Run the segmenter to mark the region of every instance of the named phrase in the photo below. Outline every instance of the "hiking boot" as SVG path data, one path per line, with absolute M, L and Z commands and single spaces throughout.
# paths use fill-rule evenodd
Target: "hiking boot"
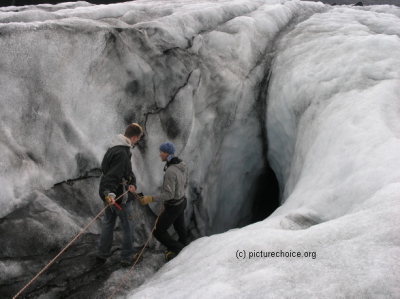
M 171 251 L 167 251 L 169 252 L 165 253 L 165 259 L 166 261 L 170 261 L 171 260 L 177 256 L 177 253 Z
M 97 260 L 103 262 L 104 262 L 108 259 L 107 258 L 111 256 L 111 254 L 103 254 L 99 252 L 97 252 L 96 257 Z
M 135 253 L 126 258 L 122 258 L 121 260 L 121 264 L 123 267 L 127 267 L 132 266 L 137 260 L 137 263 L 141 262 L 143 260 L 143 256 L 139 253 Z

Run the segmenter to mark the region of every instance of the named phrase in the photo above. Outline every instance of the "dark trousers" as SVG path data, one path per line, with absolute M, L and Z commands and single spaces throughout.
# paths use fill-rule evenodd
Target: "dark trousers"
M 101 233 L 100 236 L 100 240 L 98 248 L 100 255 L 107 256 L 111 254 L 111 249 L 113 242 L 114 229 L 118 217 L 120 220 L 123 234 L 122 245 L 121 258 L 126 258 L 130 256 L 134 252 L 133 243 L 134 239 L 135 223 L 132 219 L 133 211 L 132 202 L 127 203 L 121 204 L 122 210 L 117 209 L 115 206 L 111 206 L 106 209 L 103 216 Z
M 156 239 L 165 246 L 166 246 L 168 250 L 173 252 L 178 253 L 186 246 L 187 242 L 187 238 L 184 217 L 184 211 L 187 205 L 186 197 L 183 202 L 176 206 L 171 206 L 165 205 L 164 210 L 158 220 L 156 228 L 153 233 Z M 172 224 L 179 237 L 178 241 L 172 238 L 172 236 L 168 233 L 168 229 Z

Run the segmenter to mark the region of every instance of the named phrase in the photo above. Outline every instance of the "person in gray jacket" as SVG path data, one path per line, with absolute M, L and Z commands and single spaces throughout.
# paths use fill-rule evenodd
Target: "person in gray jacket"
M 168 261 L 176 256 L 187 244 L 187 238 L 184 217 L 184 211 L 187 205 L 187 201 L 185 195 L 185 190 L 188 185 L 188 167 L 182 160 L 174 156 L 175 148 L 171 142 L 166 142 L 159 147 L 161 160 L 166 163 L 164 169 L 164 180 L 161 193 L 154 196 L 145 196 L 140 199 L 140 204 L 145 205 L 151 202 L 164 202 L 164 211 L 160 216 L 153 234 L 158 241 L 168 248 L 164 258 Z M 173 239 L 168 230 L 172 224 L 179 237 L 178 240 Z

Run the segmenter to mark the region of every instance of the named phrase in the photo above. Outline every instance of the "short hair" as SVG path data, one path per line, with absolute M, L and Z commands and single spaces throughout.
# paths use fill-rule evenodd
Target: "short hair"
M 132 123 L 126 128 L 124 136 L 128 138 L 139 136 L 141 136 L 143 132 L 142 127 L 136 123 Z

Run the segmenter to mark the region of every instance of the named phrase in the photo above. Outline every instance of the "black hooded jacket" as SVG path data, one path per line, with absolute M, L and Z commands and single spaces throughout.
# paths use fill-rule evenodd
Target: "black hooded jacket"
M 105 154 L 101 166 L 103 174 L 100 181 L 99 194 L 102 199 L 105 200 L 105 196 L 110 192 L 115 194 L 118 198 L 124 191 L 122 182 L 126 181 L 128 185 L 134 185 L 136 189 L 136 178 L 132 170 L 130 146 L 124 136 L 120 134 L 114 140 L 112 145 Z M 119 199 L 116 203 L 120 203 L 123 199 Z

